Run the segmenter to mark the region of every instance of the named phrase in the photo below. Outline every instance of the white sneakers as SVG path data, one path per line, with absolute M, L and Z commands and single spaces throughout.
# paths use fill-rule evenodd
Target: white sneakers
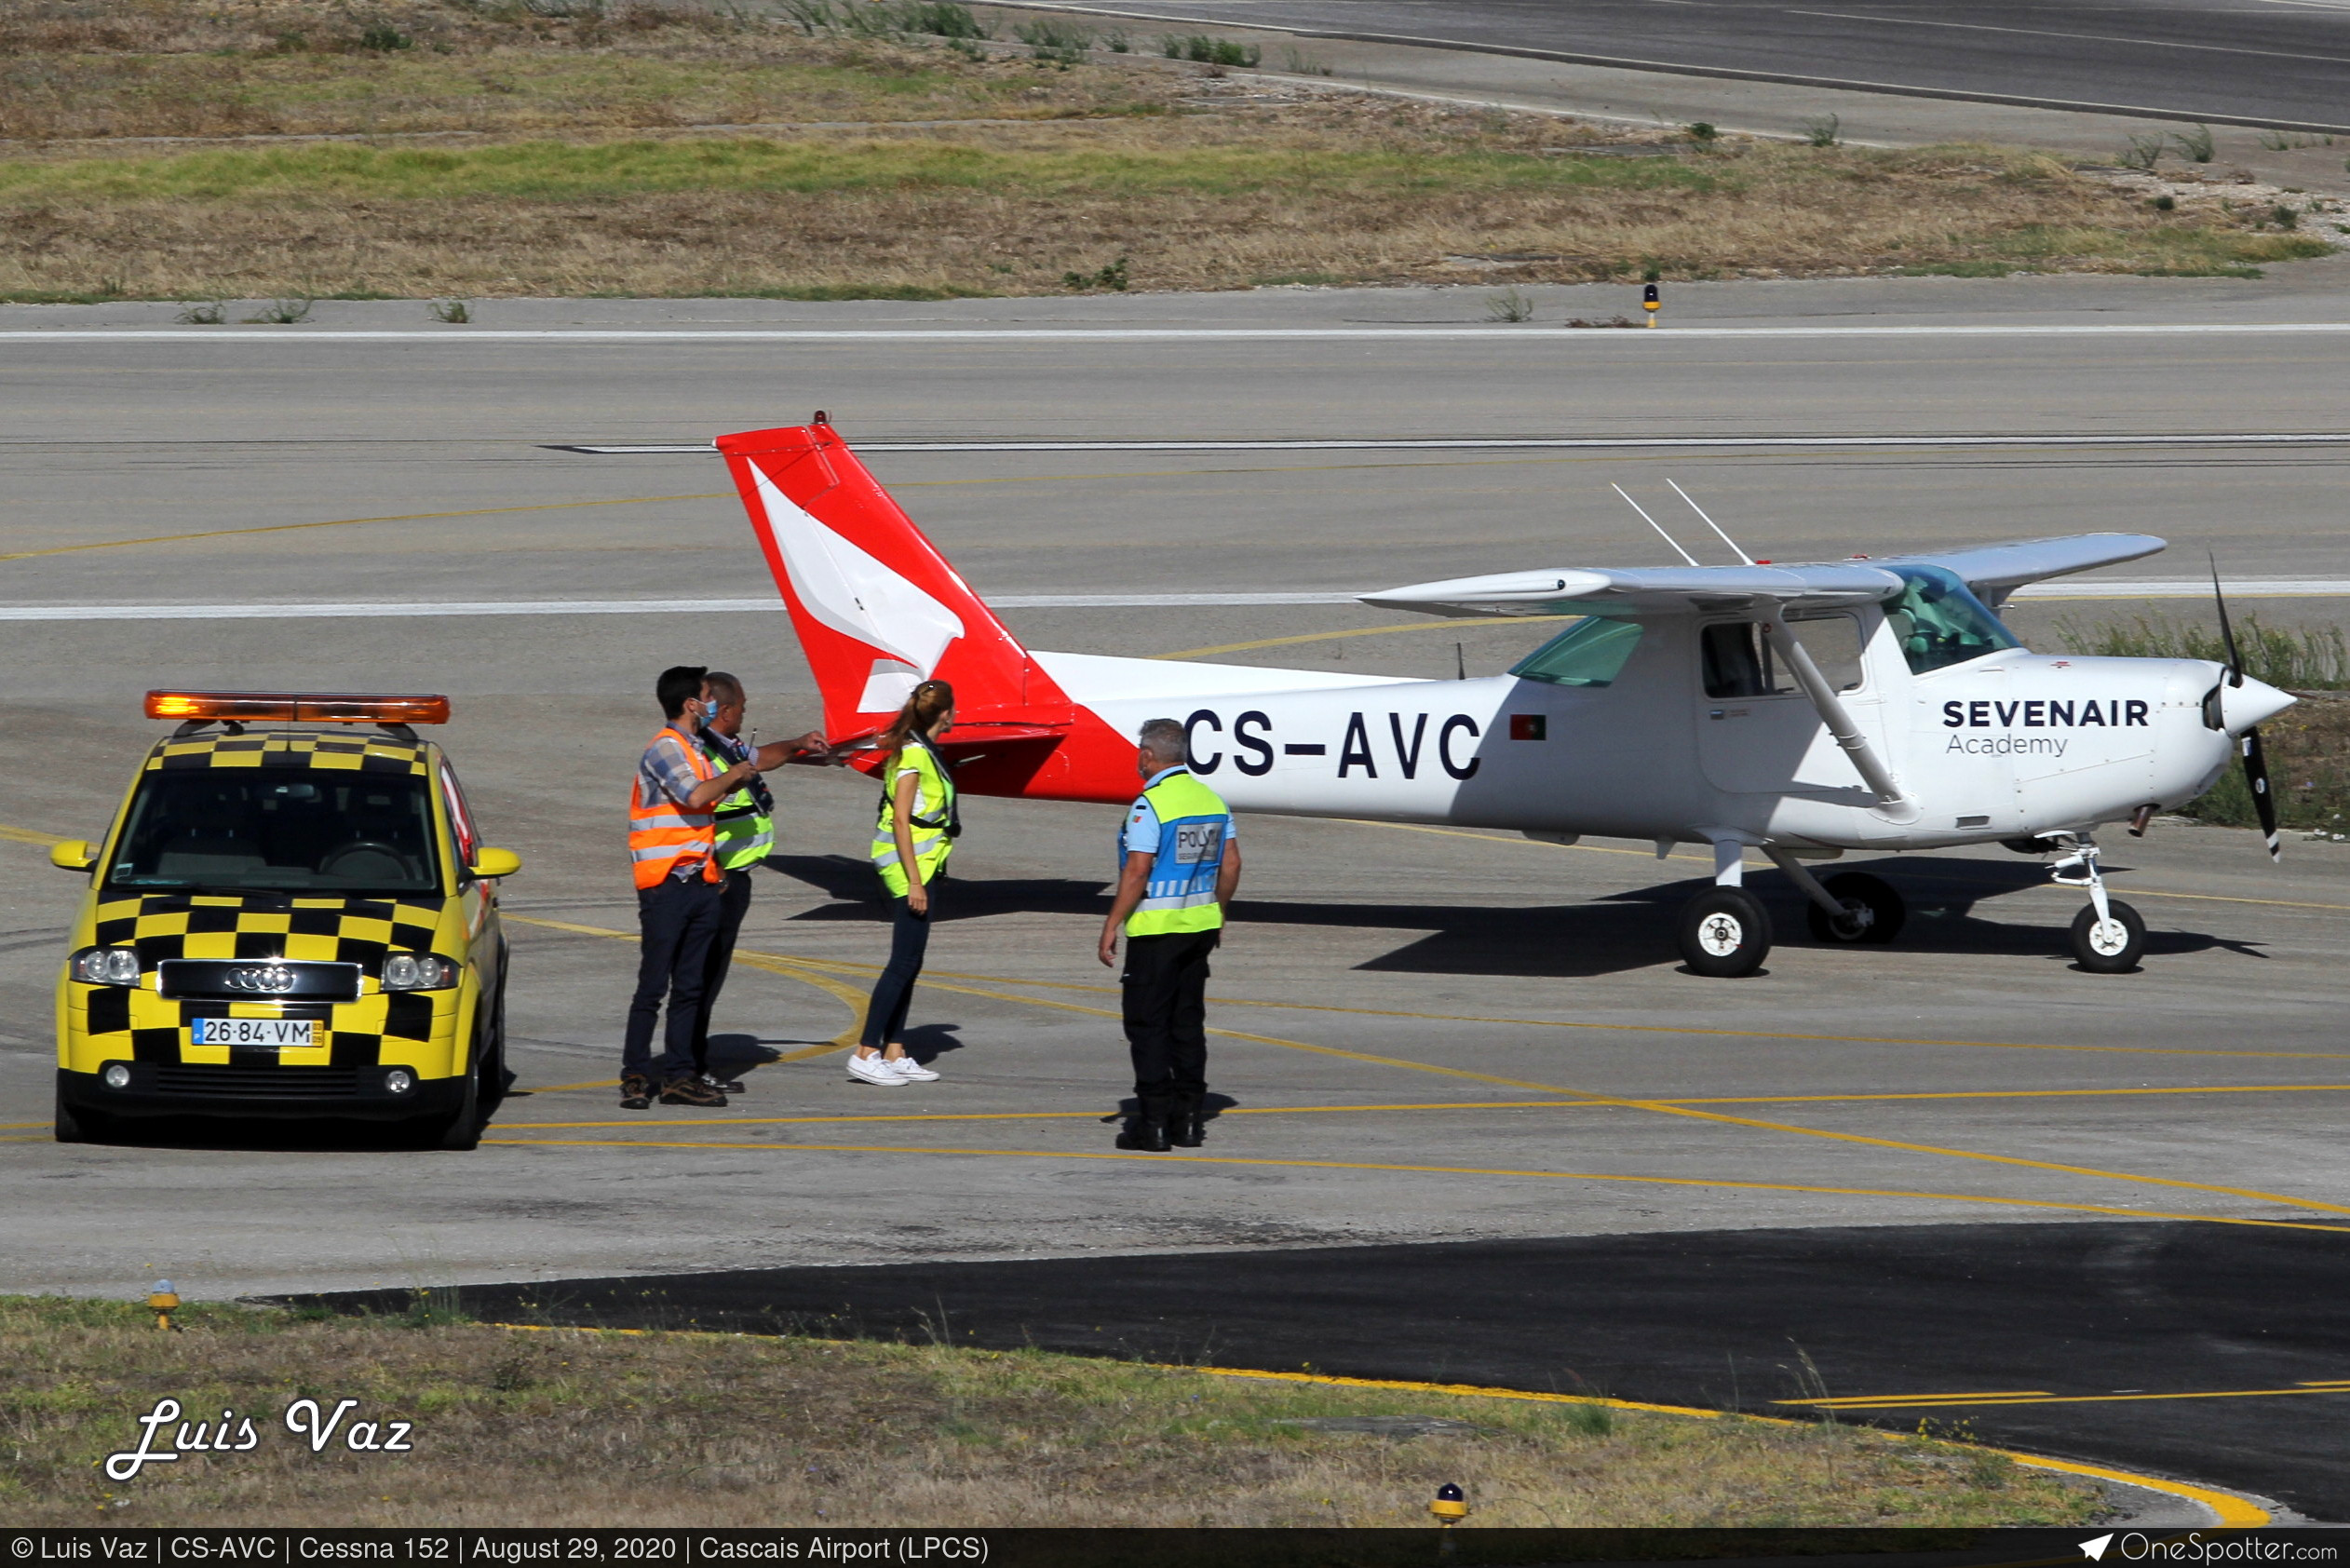
M 894 1061 L 879 1056 L 864 1057 L 852 1054 L 846 1064 L 849 1076 L 878 1087 L 901 1087 L 907 1083 L 937 1081 L 941 1075 L 907 1056 Z

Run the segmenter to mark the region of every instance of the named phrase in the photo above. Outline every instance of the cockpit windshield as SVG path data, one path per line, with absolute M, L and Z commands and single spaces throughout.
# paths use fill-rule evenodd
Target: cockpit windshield
M 1644 628 L 1640 623 L 1594 615 L 1582 618 L 1522 660 L 1509 672 L 1519 678 L 1564 686 L 1602 687 L 1609 685 L 1622 670 L 1641 639 Z
M 427 780 L 412 776 L 371 777 L 310 769 L 209 767 L 148 773 L 135 796 L 106 884 L 110 888 L 305 894 L 426 894 L 438 891 L 439 869 Z
M 1938 566 L 1898 565 L 1888 568 L 1906 581 L 1905 593 L 1886 605 L 1885 616 L 1912 674 L 1922 674 L 1973 660 L 1990 654 L 2019 648 L 2021 644 L 1955 574 Z

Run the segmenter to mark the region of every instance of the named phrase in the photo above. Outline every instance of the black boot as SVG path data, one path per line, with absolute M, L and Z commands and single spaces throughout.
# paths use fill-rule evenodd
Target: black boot
M 1166 1122 L 1138 1115 L 1127 1123 L 1114 1140 L 1117 1149 L 1151 1152 L 1168 1152 L 1170 1147 Z
M 1202 1145 L 1205 1134 L 1204 1098 L 1185 1096 L 1179 1101 L 1168 1129 L 1168 1140 L 1175 1147 L 1195 1148 Z

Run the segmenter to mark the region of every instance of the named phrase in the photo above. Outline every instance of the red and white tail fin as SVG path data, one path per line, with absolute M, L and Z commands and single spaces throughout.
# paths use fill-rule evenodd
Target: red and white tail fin
M 827 424 L 816 424 L 722 436 L 717 439 L 818 683 L 828 736 L 839 742 L 872 734 L 896 715 L 917 683 L 935 676 L 953 684 L 962 719 L 1051 726 L 1069 723 L 1070 702 Z

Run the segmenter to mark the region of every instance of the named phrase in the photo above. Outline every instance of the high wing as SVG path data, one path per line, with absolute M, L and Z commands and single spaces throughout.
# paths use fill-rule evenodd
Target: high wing
M 1886 564 L 1937 565 L 1956 574 L 1985 602 L 1996 609 L 2015 588 L 2028 583 L 2140 559 L 2166 548 L 2166 541 L 2155 536 L 2114 533 L 2101 533 L 1990 545 L 1975 548 L 1884 558 Z
M 1825 565 L 1572 570 L 1513 573 L 1426 583 L 1360 597 L 1363 603 L 1452 617 L 1623 613 L 1668 614 L 1735 609 L 1763 599 L 1791 607 L 1817 607 L 1887 600 L 1899 595 L 1906 584 L 1897 574 L 1870 565 L 1841 563 Z
M 2165 540 L 2145 534 L 2099 534 L 2009 543 L 1965 549 L 1833 563 L 1624 569 L 1554 569 L 1438 581 L 1361 596 L 1362 603 L 1452 617 L 1595 614 L 1661 615 L 1740 609 L 1762 601 L 1794 610 L 1892 600 L 1907 587 L 1894 566 L 1932 566 L 1952 572 L 1993 608 L 2023 584 L 2141 558 L 2165 547 Z

